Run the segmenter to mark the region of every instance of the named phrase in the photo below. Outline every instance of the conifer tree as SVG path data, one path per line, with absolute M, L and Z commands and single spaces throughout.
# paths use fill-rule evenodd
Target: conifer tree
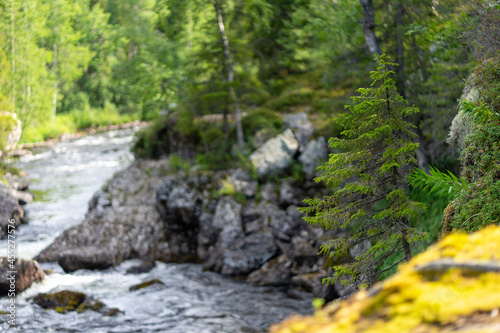
M 350 112 L 340 115 L 340 121 L 345 129 L 342 133 L 343 138 L 330 138 L 330 146 L 341 153 L 331 154 L 329 161 L 319 168 L 324 172 L 315 181 L 322 181 L 337 189 L 332 195 L 319 198 L 306 200 L 308 207 L 300 209 L 309 215 L 306 219 L 309 223 L 327 228 L 347 228 L 350 234 L 349 238 L 339 238 L 324 242 L 321 247 L 321 253 L 328 254 L 333 258 L 343 258 L 356 246 L 367 249 L 352 262 L 334 266 L 335 272 L 333 276 L 325 279 L 328 284 L 340 280 L 345 284 L 360 286 L 369 286 L 384 272 L 394 267 L 399 263 L 412 258 L 412 243 L 422 239 L 426 236 L 411 226 L 410 220 L 423 208 L 422 204 L 411 201 L 405 191 L 408 165 L 416 162 L 415 155 L 418 145 L 411 140 L 416 136 L 412 131 L 413 126 L 403 119 L 419 111 L 417 108 L 407 106 L 407 102 L 398 94 L 393 77 L 394 73 L 392 69 L 396 64 L 387 62 L 385 55 L 375 57 L 379 64 L 377 70 L 371 72 L 372 83 L 371 87 L 358 89 L 359 96 L 351 97 L 353 104 L 345 107 Z

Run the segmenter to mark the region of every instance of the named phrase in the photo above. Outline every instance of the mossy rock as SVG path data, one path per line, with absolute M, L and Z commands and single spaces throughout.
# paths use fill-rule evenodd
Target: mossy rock
M 155 284 L 159 284 L 164 285 L 164 284 L 161 280 L 157 279 L 153 279 L 130 287 L 129 290 L 132 291 L 133 291 L 145 288 Z
M 55 293 L 43 293 L 39 294 L 32 298 L 32 302 L 46 309 L 55 309 L 57 312 L 64 313 L 68 311 L 74 311 L 79 305 L 83 303 L 87 296 L 83 293 L 67 290 Z
M 63 314 L 70 311 L 76 311 L 78 314 L 88 310 L 98 312 L 106 316 L 113 316 L 122 312 L 115 308 L 109 308 L 102 302 L 89 297 L 83 293 L 68 290 L 64 290 L 56 293 L 42 293 L 37 295 L 31 299 L 32 302 L 46 309 L 52 309 L 59 313 Z
M 438 332 L 459 331 L 478 332 L 497 332 L 500 322 L 498 311 L 500 307 L 500 226 L 490 226 L 472 235 L 462 234 L 452 234 L 413 259 L 408 264 L 402 265 L 396 275 L 370 289 L 361 291 L 346 300 L 333 303 L 316 312 L 315 316 L 307 317 L 296 316 L 270 328 L 270 333 L 369 332 L 399 333 L 404 332 Z

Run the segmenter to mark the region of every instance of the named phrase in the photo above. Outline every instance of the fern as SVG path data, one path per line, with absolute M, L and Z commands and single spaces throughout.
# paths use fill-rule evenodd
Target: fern
M 452 200 L 462 190 L 468 190 L 468 186 L 466 181 L 463 177 L 457 178 L 451 171 L 447 170 L 447 172 L 442 172 L 436 168 L 431 166 L 429 175 L 423 169 L 415 168 L 413 173 L 408 176 L 409 184 L 415 187 L 423 189 L 442 197 L 446 197 Z

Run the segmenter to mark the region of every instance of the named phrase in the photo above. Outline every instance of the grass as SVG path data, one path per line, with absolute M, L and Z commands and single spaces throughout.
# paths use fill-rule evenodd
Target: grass
M 40 142 L 45 140 L 57 138 L 63 134 L 74 133 L 82 129 L 113 125 L 129 122 L 141 118 L 137 114 L 120 114 L 114 105 L 108 104 L 104 107 L 99 109 L 90 109 L 75 111 L 69 113 L 56 115 L 55 119 L 50 119 L 42 122 L 36 126 L 28 126 L 24 128 L 20 143 Z

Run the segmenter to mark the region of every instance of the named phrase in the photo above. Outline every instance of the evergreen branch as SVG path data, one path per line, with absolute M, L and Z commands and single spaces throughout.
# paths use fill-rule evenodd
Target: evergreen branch
M 423 169 L 415 168 L 413 173 L 408 176 L 408 181 L 410 185 L 431 192 L 441 197 L 445 197 L 452 199 L 462 190 L 470 190 L 466 181 L 463 177 L 457 178 L 451 171 L 442 172 L 436 168 L 431 166 L 429 175 Z

